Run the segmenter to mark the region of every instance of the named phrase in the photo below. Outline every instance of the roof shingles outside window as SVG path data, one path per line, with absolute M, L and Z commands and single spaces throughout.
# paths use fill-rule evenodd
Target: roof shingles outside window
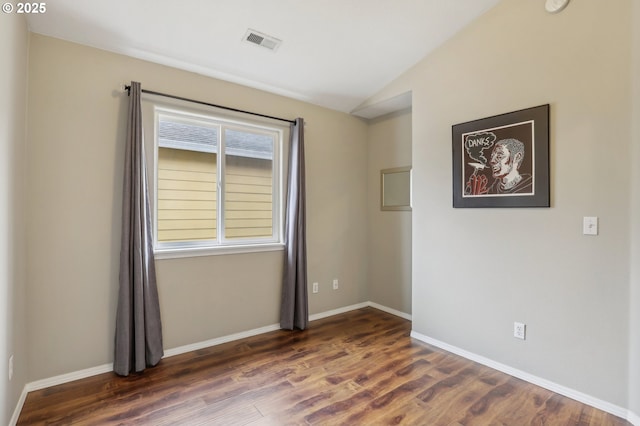
M 214 153 L 218 152 L 218 127 L 201 126 L 194 124 L 188 124 L 167 120 L 160 120 L 158 132 L 159 147 Z M 272 138 L 263 134 L 227 129 L 225 133 L 226 155 L 272 160 L 273 156 Z

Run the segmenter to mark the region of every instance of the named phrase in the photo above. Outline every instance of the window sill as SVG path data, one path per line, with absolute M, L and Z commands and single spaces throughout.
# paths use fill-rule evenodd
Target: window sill
M 229 246 L 203 247 L 169 248 L 154 250 L 154 256 L 156 260 L 180 258 L 185 258 L 220 255 L 251 253 L 275 251 L 283 251 L 285 246 L 281 243 L 272 243 L 268 244 L 239 245 Z

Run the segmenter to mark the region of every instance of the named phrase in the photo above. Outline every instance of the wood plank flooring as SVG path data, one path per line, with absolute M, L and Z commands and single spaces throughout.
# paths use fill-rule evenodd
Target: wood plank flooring
M 17 425 L 245 425 L 256 426 L 279 425 L 537 425 L 630 425 L 626 421 L 510 376 L 410 338 L 410 322 L 369 307 L 313 322 L 307 331 L 277 331 L 165 359 L 158 366 L 140 374 L 124 378 L 108 373 L 29 393 Z

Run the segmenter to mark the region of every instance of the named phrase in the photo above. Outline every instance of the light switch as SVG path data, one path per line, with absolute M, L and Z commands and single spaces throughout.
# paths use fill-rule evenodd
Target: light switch
M 598 235 L 598 217 L 584 217 L 583 220 L 583 235 Z

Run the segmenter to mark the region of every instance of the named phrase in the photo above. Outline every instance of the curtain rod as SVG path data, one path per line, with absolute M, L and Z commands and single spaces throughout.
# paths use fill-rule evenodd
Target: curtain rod
M 287 122 L 293 124 L 297 121 L 253 112 L 219 105 L 206 102 L 173 95 L 153 91 L 144 89 L 141 89 L 142 94 L 143 93 L 165 97 L 197 104 L 213 107 L 231 111 L 243 113 L 261 117 L 281 121 Z M 128 96 L 130 95 L 131 85 L 125 85 L 124 88 L 127 92 Z

